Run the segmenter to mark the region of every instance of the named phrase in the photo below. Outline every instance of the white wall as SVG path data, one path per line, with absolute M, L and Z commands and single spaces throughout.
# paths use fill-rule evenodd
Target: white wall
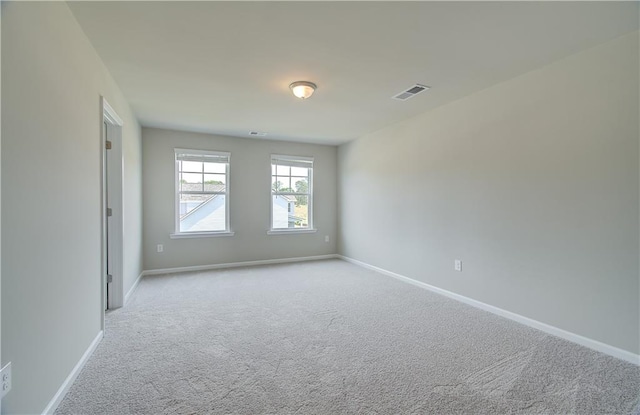
M 338 252 L 347 256 L 635 353 L 639 353 L 639 125 L 638 36 L 633 33 L 361 138 L 339 148 L 339 205 L 341 229 Z M 463 273 L 452 270 L 455 258 L 463 260 Z
M 131 110 L 64 2 L 3 2 L 2 29 L 2 176 L 2 313 L 2 362 L 12 361 L 14 381 L 12 390 L 3 401 L 2 413 L 41 413 L 101 329 L 100 244 L 100 139 L 101 121 L 100 96 L 104 95 L 124 121 L 125 229 L 125 279 L 131 283 L 141 271 L 141 190 L 140 129 Z
M 337 147 L 229 137 L 147 128 L 143 128 L 143 133 L 144 267 L 148 270 L 200 265 L 332 254 L 336 253 L 336 196 L 337 178 L 336 169 Z M 174 176 L 174 148 L 213 150 L 231 152 L 230 189 L 231 228 L 236 236 L 209 238 L 170 239 L 169 235 L 174 232 L 175 193 Z M 272 153 L 314 157 L 314 226 L 318 229 L 318 233 L 270 236 L 266 233 L 269 228 L 269 211 L 271 180 L 270 157 Z M 164 253 L 156 253 L 157 244 L 164 244 Z M 330 243 L 323 242 L 325 235 L 330 235 Z

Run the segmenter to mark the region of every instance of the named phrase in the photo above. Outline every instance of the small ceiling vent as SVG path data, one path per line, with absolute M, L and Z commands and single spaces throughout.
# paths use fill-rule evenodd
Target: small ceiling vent
M 264 137 L 268 134 L 266 132 L 250 131 L 249 135 L 255 137 Z
M 415 85 L 400 93 L 392 97 L 394 99 L 403 101 L 407 100 L 420 93 L 425 91 L 426 90 L 430 89 L 430 87 L 428 86 L 423 85 L 419 84 L 415 84 Z

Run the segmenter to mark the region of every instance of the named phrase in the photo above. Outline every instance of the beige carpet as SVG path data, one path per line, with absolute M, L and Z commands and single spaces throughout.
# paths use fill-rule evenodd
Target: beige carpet
M 55 413 L 60 414 L 204 414 L 212 413 L 255 414 L 328 414 L 347 413 L 392 414 L 402 413 L 463 414 L 632 414 L 640 399 L 640 369 L 636 366 L 590 350 L 377 273 L 337 260 L 190 273 L 144 278 L 128 307 L 107 314 L 106 336 Z

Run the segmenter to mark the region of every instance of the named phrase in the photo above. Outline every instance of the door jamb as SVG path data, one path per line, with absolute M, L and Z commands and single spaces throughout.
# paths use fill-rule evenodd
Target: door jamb
M 100 213 L 101 217 L 101 299 L 102 327 L 104 331 L 104 319 L 105 309 L 122 307 L 124 301 L 123 272 L 123 199 L 122 195 L 123 187 L 122 131 L 123 121 L 109 104 L 105 98 L 101 96 L 101 121 L 100 125 L 101 205 Z M 113 281 L 109 291 L 109 304 L 105 304 L 105 299 L 107 260 L 106 255 L 107 239 L 107 173 L 109 177 L 109 192 L 113 196 L 110 207 L 114 213 L 111 217 L 113 230 L 115 235 L 110 235 L 113 241 L 112 249 Z M 110 168 L 107 172 L 106 141 L 103 125 L 106 121 L 109 132 L 109 137 L 112 144 L 110 158 L 115 160 L 115 168 Z

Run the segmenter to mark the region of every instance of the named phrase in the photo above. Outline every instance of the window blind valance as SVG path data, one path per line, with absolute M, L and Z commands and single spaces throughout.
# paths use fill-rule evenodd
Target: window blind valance
M 313 166 L 313 157 L 287 156 L 285 155 L 271 155 L 271 163 L 275 165 L 283 166 L 307 168 L 311 169 Z
M 205 151 L 191 150 L 187 150 L 175 149 L 175 153 L 176 161 L 191 161 L 198 162 L 221 163 L 229 163 L 230 157 L 230 153 L 216 152 Z

